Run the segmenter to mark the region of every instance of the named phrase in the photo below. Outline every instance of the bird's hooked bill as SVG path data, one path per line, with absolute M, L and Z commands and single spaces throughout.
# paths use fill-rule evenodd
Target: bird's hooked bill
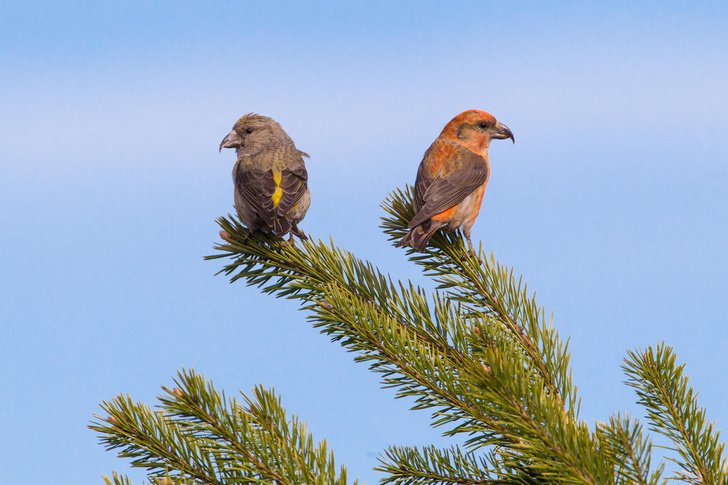
M 235 131 L 231 131 L 229 134 L 224 137 L 220 144 L 219 151 L 220 153 L 223 148 L 236 148 L 240 146 L 241 142 L 238 136 Z
M 515 143 L 515 139 L 513 134 L 511 130 L 503 123 L 497 122 L 492 138 L 499 139 L 511 139 L 513 143 Z

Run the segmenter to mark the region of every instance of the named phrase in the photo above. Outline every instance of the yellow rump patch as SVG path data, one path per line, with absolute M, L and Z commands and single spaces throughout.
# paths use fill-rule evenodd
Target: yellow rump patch
M 274 181 L 277 186 L 272 196 L 272 200 L 274 204 L 274 207 L 278 207 L 283 192 L 280 185 L 282 178 L 282 172 L 275 172 L 274 170 L 273 175 Z

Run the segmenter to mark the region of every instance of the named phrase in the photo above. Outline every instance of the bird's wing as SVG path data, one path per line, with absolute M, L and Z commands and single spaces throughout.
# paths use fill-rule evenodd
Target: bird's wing
M 307 173 L 305 167 L 302 162 L 297 168 L 282 169 L 279 180 L 273 169 L 263 170 L 246 169 L 238 171 L 235 182 L 236 188 L 245 201 L 269 227 L 273 227 L 275 218 L 283 217 L 300 201 L 307 189 Z
M 237 171 L 235 183 L 236 190 L 240 195 L 245 203 L 270 227 L 273 227 L 273 220 L 276 214 L 275 206 L 272 197 L 277 186 L 271 169 L 263 171 L 246 169 Z
M 301 164 L 294 168 L 283 170 L 281 173 L 280 185 L 282 192 L 277 208 L 277 213 L 282 216 L 288 213 L 301 199 L 307 191 L 307 171 L 301 159 Z
M 425 159 L 419 168 L 414 191 L 414 206 L 416 213 L 408 227 L 413 228 L 434 216 L 460 203 L 469 195 L 488 180 L 489 172 L 489 166 L 485 157 L 464 147 L 460 146 L 447 154 L 449 170 L 445 170 L 441 165 L 435 174 L 428 174 L 428 168 L 433 165 L 426 159 L 435 155 L 431 148 L 425 155 Z

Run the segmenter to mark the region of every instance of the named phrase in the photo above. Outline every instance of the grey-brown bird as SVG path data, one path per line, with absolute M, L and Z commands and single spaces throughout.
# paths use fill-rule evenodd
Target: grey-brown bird
M 466 238 L 471 254 L 477 257 L 471 239 L 471 229 L 479 212 L 490 173 L 488 150 L 492 139 L 515 139 L 511 130 L 488 113 L 480 110 L 468 110 L 458 115 L 450 121 L 425 153 L 418 170 L 414 190 L 414 216 L 407 226 L 410 230 L 397 246 L 409 245 L 422 253 L 433 234 L 439 229 L 450 231 L 460 228 Z
M 268 117 L 250 113 L 238 119 L 231 132 L 221 141 L 220 148 L 235 148 L 238 158 L 233 170 L 234 190 L 234 204 L 240 220 L 249 230 L 251 234 L 258 230 L 274 233 L 278 237 L 283 238 L 286 234 L 290 234 L 289 242 L 293 241 L 293 234 L 302 239 L 308 239 L 298 226 L 309 208 L 311 197 L 307 183 L 308 177 L 303 158 L 310 155 L 297 149 L 293 141 L 277 122 Z

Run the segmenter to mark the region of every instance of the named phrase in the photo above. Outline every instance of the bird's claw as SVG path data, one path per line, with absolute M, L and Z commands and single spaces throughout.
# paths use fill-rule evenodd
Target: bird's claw
M 255 233 L 257 229 L 255 228 L 248 228 L 247 231 L 243 237 L 241 242 L 243 243 L 241 244 L 246 244 L 249 238 Z
M 291 234 L 288 240 L 282 239 L 281 243 L 281 247 L 286 247 L 293 246 L 295 245 L 295 241 L 293 235 Z
M 463 261 L 465 259 L 468 253 L 477 259 L 480 265 L 482 265 L 483 261 L 476 252 L 475 250 L 469 234 L 465 233 L 464 235 L 466 239 L 468 246 L 469 250 L 462 256 Z
M 476 258 L 479 264 L 482 265 L 483 261 L 477 254 L 472 251 L 468 251 L 464 253 L 463 253 L 461 257 L 461 261 L 465 261 L 469 257 L 467 256 L 472 256 Z

